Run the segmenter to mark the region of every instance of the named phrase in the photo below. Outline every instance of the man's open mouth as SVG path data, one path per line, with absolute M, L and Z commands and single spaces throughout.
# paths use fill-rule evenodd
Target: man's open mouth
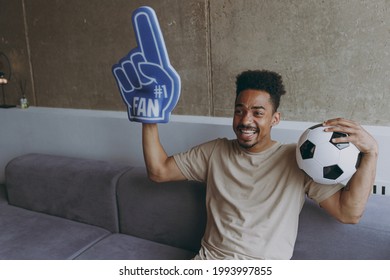
M 243 134 L 255 134 L 256 132 L 256 130 L 250 129 L 240 129 L 239 131 Z
M 256 134 L 258 131 L 258 129 L 254 127 L 242 126 L 238 126 L 236 130 L 240 132 L 240 134 L 249 136 L 252 135 Z

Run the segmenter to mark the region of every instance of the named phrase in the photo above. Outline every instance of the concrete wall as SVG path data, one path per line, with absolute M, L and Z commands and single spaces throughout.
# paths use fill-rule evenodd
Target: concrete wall
M 19 81 L 27 80 L 27 97 L 34 106 L 126 111 L 111 73 L 111 66 L 136 45 L 131 24 L 131 12 L 140 5 L 151 5 L 158 15 L 172 63 L 182 78 L 182 95 L 174 114 L 231 117 L 234 91 L 234 77 L 244 69 L 264 68 L 280 72 L 284 78 L 288 92 L 282 103 L 281 109 L 284 120 L 319 121 L 336 116 L 351 118 L 368 125 L 390 125 L 390 52 L 389 48 L 390 2 L 386 0 L 331 0 L 327 1 L 275 0 L 163 0 L 117 0 L 113 1 L 77 0 L 0 0 L 0 50 L 8 54 L 14 66 L 14 79 L 6 87 L 7 103 L 17 103 L 20 96 Z

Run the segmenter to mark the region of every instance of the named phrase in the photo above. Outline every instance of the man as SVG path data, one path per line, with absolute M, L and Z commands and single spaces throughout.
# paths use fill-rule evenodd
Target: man
M 207 183 L 206 205 L 208 219 L 200 250 L 195 259 L 289 259 L 292 255 L 297 233 L 299 215 L 306 195 L 313 199 L 330 214 L 343 223 L 357 223 L 362 215 L 375 178 L 378 149 L 376 141 L 358 124 L 352 121 L 340 118 L 328 120 L 324 124 L 324 130 L 348 133 L 347 137 L 337 138 L 333 142 L 353 142 L 363 155 L 358 169 L 345 187 L 339 184 L 324 186 L 316 183 L 297 167 L 295 156 L 295 144 L 284 145 L 271 139 L 271 128 L 280 122 L 279 101 L 285 91 L 280 74 L 268 71 L 245 71 L 238 76 L 236 82 L 236 97 L 233 121 L 233 129 L 236 136 L 235 140 L 218 139 L 195 147 L 184 153 L 168 156 L 161 145 L 156 124 L 143 124 L 143 151 L 148 174 L 151 179 L 158 182 L 181 180 L 195 180 Z

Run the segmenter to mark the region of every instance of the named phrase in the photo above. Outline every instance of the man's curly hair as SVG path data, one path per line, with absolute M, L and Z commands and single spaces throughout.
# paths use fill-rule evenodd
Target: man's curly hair
M 273 103 L 274 111 L 276 112 L 280 104 L 280 97 L 286 93 L 283 83 L 281 75 L 275 72 L 270 71 L 266 70 L 249 70 L 243 72 L 236 77 L 236 98 L 238 97 L 239 93 L 243 91 L 248 89 L 264 91 L 270 94 L 272 105 Z

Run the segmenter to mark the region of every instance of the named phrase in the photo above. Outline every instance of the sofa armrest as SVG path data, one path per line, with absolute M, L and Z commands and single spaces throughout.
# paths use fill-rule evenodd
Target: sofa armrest
M 108 162 L 59 156 L 39 154 L 28 154 L 16 158 L 10 161 L 6 167 L 5 173 L 6 177 L 6 184 L 9 202 L 12 205 L 35 211 L 57 216 L 102 227 L 112 232 L 118 232 L 119 228 L 117 215 L 116 188 L 118 178 L 126 171 L 130 169 L 128 166 L 108 163 Z

